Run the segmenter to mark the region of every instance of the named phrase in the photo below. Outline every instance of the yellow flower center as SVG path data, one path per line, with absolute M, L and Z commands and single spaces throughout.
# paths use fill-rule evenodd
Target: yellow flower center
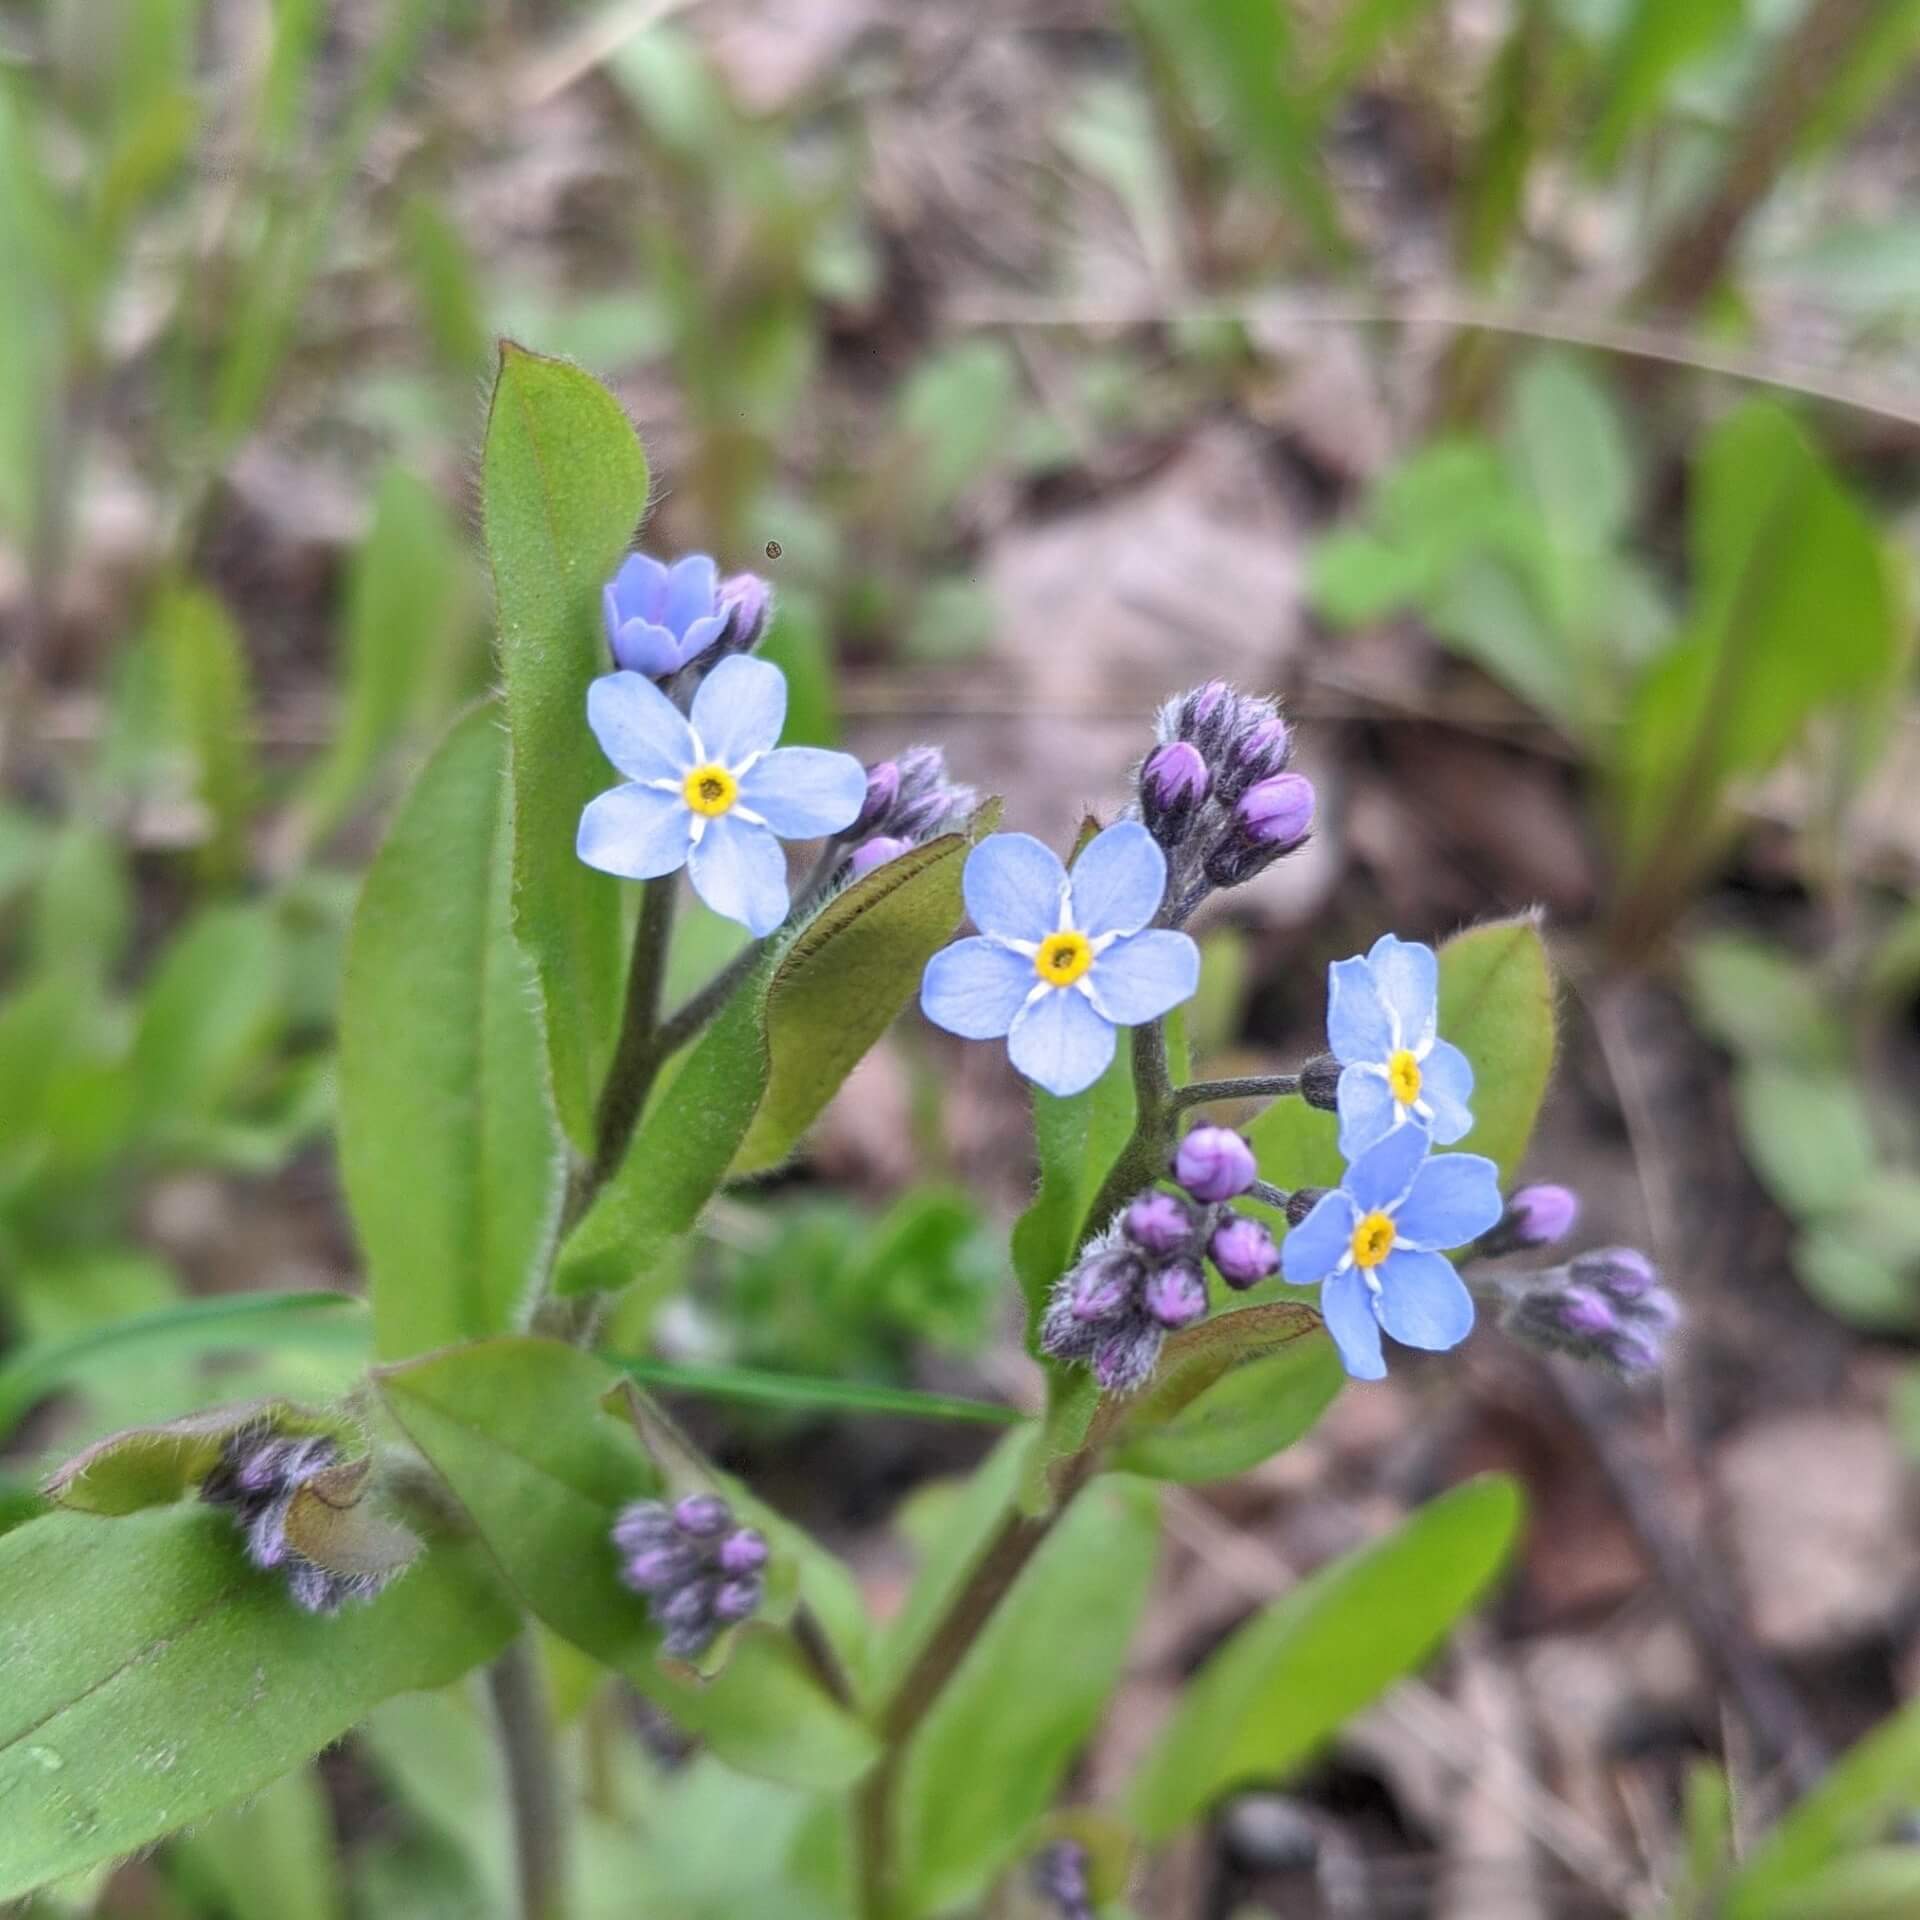
M 686 803 L 695 813 L 708 817 L 715 817 L 728 813 L 738 798 L 738 782 L 727 769 L 717 764 L 708 764 L 693 769 L 684 776 L 682 787 Z
M 1395 1051 L 1389 1059 L 1387 1073 L 1389 1085 L 1396 1101 L 1402 1105 L 1411 1105 L 1418 1099 L 1422 1084 L 1421 1070 L 1415 1055 L 1408 1049 L 1402 1048 Z
M 1039 944 L 1034 963 L 1036 972 L 1041 980 L 1055 987 L 1068 987 L 1081 978 L 1092 965 L 1094 956 L 1090 942 L 1082 933 L 1062 930 L 1048 936 Z
M 1351 1245 L 1353 1257 L 1359 1267 L 1370 1270 L 1383 1262 L 1395 1244 L 1396 1230 L 1392 1217 L 1376 1210 L 1364 1216 L 1354 1228 Z

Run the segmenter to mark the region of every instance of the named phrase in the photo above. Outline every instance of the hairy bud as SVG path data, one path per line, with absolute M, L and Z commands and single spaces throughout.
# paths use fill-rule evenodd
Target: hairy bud
M 1245 883 L 1281 857 L 1298 849 L 1309 836 L 1317 802 L 1312 784 L 1303 775 L 1283 773 L 1250 786 L 1234 808 L 1220 834 L 1205 856 L 1204 869 L 1208 880 L 1216 887 L 1232 887 Z
M 1173 1178 L 1195 1199 L 1204 1203 L 1225 1202 L 1249 1191 L 1258 1175 L 1253 1152 L 1245 1138 L 1230 1128 L 1203 1125 L 1190 1131 L 1178 1146 L 1173 1163 Z
M 1122 1217 L 1122 1230 L 1127 1240 L 1146 1253 L 1158 1256 L 1169 1256 L 1189 1251 L 1195 1237 L 1196 1225 L 1193 1210 L 1183 1198 L 1160 1189 L 1149 1189 L 1135 1198 Z
M 1324 1052 L 1309 1059 L 1300 1069 L 1298 1079 L 1300 1096 L 1309 1106 L 1333 1113 L 1338 1107 L 1338 1087 L 1342 1066 L 1331 1052 Z
M 1193 743 L 1177 741 L 1157 747 L 1142 767 L 1137 786 L 1142 820 L 1162 847 L 1171 850 L 1182 844 L 1191 830 L 1213 784 L 1207 764 Z
M 670 1506 L 654 1499 L 631 1503 L 615 1520 L 611 1538 L 622 1555 L 621 1578 L 626 1587 L 646 1598 L 653 1621 L 663 1632 L 662 1650 L 676 1658 L 697 1659 L 723 1630 L 747 1618 L 758 1608 L 764 1593 L 762 1571 L 769 1557 L 766 1539 L 756 1529 L 737 1527 L 729 1504 L 717 1495 L 701 1493 L 685 1496 Z
M 1495 1257 L 1519 1250 L 1554 1244 L 1570 1233 L 1579 1216 L 1579 1197 L 1568 1187 L 1540 1182 L 1517 1190 L 1509 1198 L 1501 1221 L 1478 1242 L 1474 1250 L 1480 1257 Z
M 1273 1276 L 1279 1269 L 1279 1251 L 1266 1225 L 1246 1216 L 1229 1215 L 1215 1230 L 1208 1244 L 1208 1254 L 1228 1286 L 1243 1291 Z

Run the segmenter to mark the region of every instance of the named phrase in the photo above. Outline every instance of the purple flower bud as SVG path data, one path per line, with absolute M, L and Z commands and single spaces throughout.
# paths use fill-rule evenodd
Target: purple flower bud
M 1250 1190 L 1258 1174 L 1252 1148 L 1242 1136 L 1229 1128 L 1202 1125 L 1189 1132 L 1181 1142 L 1173 1162 L 1173 1178 L 1195 1199 L 1208 1204 L 1230 1200 Z
M 655 1600 L 654 1615 L 660 1626 L 672 1629 L 689 1629 L 709 1622 L 716 1590 L 710 1581 L 694 1579 Z
M 898 763 L 892 760 L 878 762 L 868 770 L 866 798 L 861 812 L 846 833 L 849 839 L 859 839 L 874 833 L 894 808 L 900 791 L 901 773 Z
M 1274 1275 L 1279 1269 L 1279 1252 L 1270 1232 L 1262 1222 L 1244 1216 L 1230 1215 L 1215 1231 L 1209 1242 L 1208 1253 L 1225 1282 L 1235 1290 L 1245 1290 Z
M 633 1502 L 619 1514 L 612 1531 L 613 1543 L 623 1552 L 631 1554 L 675 1543 L 677 1532 L 671 1511 L 664 1503 L 654 1500 Z
M 741 1528 L 723 1539 L 716 1555 L 716 1564 L 723 1573 L 736 1577 L 759 1572 L 766 1565 L 770 1550 L 764 1536 L 754 1529 Z
M 1121 1394 L 1133 1392 L 1151 1376 L 1160 1352 L 1164 1336 L 1163 1329 L 1155 1322 L 1142 1318 L 1106 1336 L 1093 1351 L 1090 1364 L 1096 1381 L 1104 1390 Z
M 730 1530 L 733 1524 L 731 1511 L 726 1501 L 712 1494 L 693 1494 L 684 1497 L 674 1505 L 673 1514 L 674 1523 L 684 1533 L 699 1538 L 714 1536 Z
M 1150 1254 L 1164 1256 L 1187 1250 L 1194 1238 L 1195 1224 L 1191 1209 L 1182 1198 L 1158 1188 L 1142 1192 L 1129 1206 L 1123 1218 L 1123 1233 L 1132 1244 Z
M 1655 1338 L 1643 1328 L 1623 1328 L 1614 1335 L 1608 1344 L 1606 1359 L 1621 1376 L 1628 1379 L 1640 1379 L 1658 1372 L 1662 1363 L 1662 1350 Z
M 910 850 L 910 843 L 905 839 L 886 836 L 874 836 L 864 841 L 853 850 L 848 863 L 848 875 L 850 879 L 859 879 L 875 868 L 892 860 Z
M 1150 1273 L 1142 1293 L 1142 1305 L 1147 1315 L 1161 1327 L 1173 1332 L 1205 1317 L 1208 1305 L 1206 1284 L 1199 1269 L 1187 1261 L 1174 1261 Z
M 682 1584 L 698 1567 L 698 1557 L 683 1544 L 663 1544 L 644 1548 L 633 1554 L 623 1566 L 621 1576 L 624 1583 L 633 1591 L 646 1594 L 665 1594 Z
M 1331 1052 L 1324 1052 L 1309 1059 L 1301 1068 L 1298 1076 L 1300 1095 L 1308 1105 L 1324 1111 L 1334 1112 L 1338 1110 L 1338 1084 L 1343 1067 Z
M 721 581 L 716 594 L 716 610 L 727 622 L 715 655 L 750 652 L 757 647 L 764 636 L 771 613 L 772 589 L 764 579 L 751 573 L 740 573 Z
M 1613 1309 L 1599 1293 L 1588 1287 L 1571 1284 L 1559 1292 L 1557 1307 L 1559 1319 L 1569 1333 L 1588 1338 L 1610 1334 L 1618 1328 L 1618 1319 Z
M 1616 1302 L 1623 1316 L 1658 1335 L 1670 1333 L 1677 1328 L 1682 1317 L 1680 1305 L 1675 1296 L 1664 1288 L 1657 1287 L 1635 1298 Z
M 1519 1189 L 1509 1197 L 1502 1219 L 1473 1248 L 1480 1257 L 1495 1257 L 1519 1250 L 1554 1244 L 1570 1232 L 1578 1219 L 1579 1197 L 1566 1186 L 1542 1182 Z
M 1038 1898 L 1054 1905 L 1059 1920 L 1088 1920 L 1091 1913 L 1090 1861 L 1086 1848 L 1078 1842 L 1062 1839 L 1034 1855 L 1030 1870 L 1031 1885 Z
M 1212 783 L 1208 767 L 1195 745 L 1183 740 L 1158 747 L 1144 763 L 1138 784 L 1142 819 L 1161 847 L 1172 849 L 1182 844 L 1192 827 Z
M 1039 1331 L 1039 1349 L 1052 1359 L 1063 1361 L 1087 1359 L 1104 1336 L 1105 1321 L 1081 1319 L 1075 1310 L 1073 1276 L 1068 1274 L 1057 1284 L 1043 1314 Z
M 1297 849 L 1308 837 L 1316 806 L 1313 784 L 1300 774 L 1282 773 L 1256 783 L 1241 797 L 1218 840 L 1208 851 L 1203 865 L 1207 878 L 1216 888 L 1242 885 L 1277 859 Z
M 716 1619 L 727 1624 L 735 1624 L 746 1619 L 759 1608 L 764 1592 L 764 1584 L 756 1573 L 722 1583 L 712 1598 L 712 1611 Z
M 1658 1272 L 1644 1254 L 1630 1247 L 1612 1247 L 1584 1253 L 1571 1262 L 1571 1273 L 1581 1282 L 1598 1288 L 1614 1301 L 1623 1303 L 1638 1299 L 1659 1284 Z
M 1138 1259 L 1123 1251 L 1116 1250 L 1089 1258 L 1070 1275 L 1071 1310 L 1076 1319 L 1089 1323 L 1106 1321 L 1129 1306 L 1138 1291 L 1142 1272 Z
M 1260 783 L 1269 783 L 1284 771 L 1291 754 L 1292 742 L 1287 724 L 1277 714 L 1263 711 L 1233 739 L 1215 787 L 1222 805 L 1233 806 Z

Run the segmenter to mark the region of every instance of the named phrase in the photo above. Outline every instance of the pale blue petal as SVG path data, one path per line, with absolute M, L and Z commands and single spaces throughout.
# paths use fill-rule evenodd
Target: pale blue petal
M 717 569 L 711 557 L 701 554 L 684 556 L 673 565 L 668 575 L 661 623 L 683 636 L 695 620 L 713 613 L 717 583 Z
M 680 644 L 674 635 L 662 626 L 634 618 L 622 625 L 612 637 L 612 650 L 617 664 L 620 668 L 653 678 L 664 678 L 677 671 L 682 661 Z
M 719 662 L 701 684 L 692 702 L 691 721 L 707 755 L 714 761 L 733 769 L 753 755 L 776 747 L 786 718 L 787 683 L 780 669 L 767 661 L 737 654 Z
M 695 618 L 686 628 L 681 636 L 678 648 L 679 661 L 684 664 L 696 658 L 710 647 L 725 630 L 728 621 L 722 613 Z
M 968 1039 L 995 1039 L 1006 1035 L 1037 980 L 1033 963 L 990 939 L 976 936 L 957 941 L 933 956 L 924 970 L 920 1004 L 928 1019 L 945 1030 Z
M 1368 959 L 1380 999 L 1397 1028 L 1396 1044 L 1419 1052 L 1433 1039 L 1437 1020 L 1437 960 L 1432 948 L 1421 943 L 1403 942 L 1390 933 L 1381 935 L 1369 952 Z
M 596 678 L 588 689 L 588 722 L 610 762 L 633 780 L 678 779 L 694 764 L 692 745 L 686 720 L 659 689 L 639 673 L 624 671 Z
M 616 574 L 610 590 L 618 604 L 623 620 L 640 619 L 658 625 L 666 606 L 669 570 L 664 564 L 644 554 L 634 553 L 627 557 Z
M 1097 1080 L 1111 1062 L 1115 1049 L 1115 1030 L 1081 994 L 1070 989 L 1050 988 L 1041 998 L 1026 1005 L 1014 1020 L 1009 1036 L 1009 1058 L 1024 1076 L 1060 1098 L 1078 1094 Z
M 1073 863 L 1070 880 L 1074 926 L 1092 938 L 1108 933 L 1132 934 L 1147 926 L 1161 906 L 1166 886 L 1166 856 L 1147 829 L 1136 821 L 1121 821 L 1096 834 Z
M 1395 1128 L 1397 1103 L 1383 1074 L 1371 1066 L 1353 1065 L 1345 1067 L 1338 1078 L 1336 1099 L 1339 1116 L 1339 1147 L 1343 1157 L 1351 1162 Z
M 678 870 L 687 860 L 690 844 L 690 814 L 677 793 L 627 784 L 595 797 L 583 810 L 577 834 L 577 857 L 598 870 L 631 879 L 651 879 Z
M 1369 964 L 1364 958 L 1356 957 L 1329 965 L 1328 1045 L 1342 1064 L 1385 1063 L 1392 1049 L 1392 1031 L 1386 1010 L 1380 999 Z
M 1313 1285 L 1327 1278 L 1349 1251 L 1358 1214 L 1346 1194 L 1336 1188 L 1324 1194 L 1302 1221 L 1287 1232 L 1281 1244 L 1282 1276 L 1292 1285 Z
M 812 747 L 780 748 L 756 761 L 740 779 L 739 802 L 762 816 L 774 833 L 784 839 L 805 839 L 838 832 L 852 823 L 866 802 L 867 776 L 862 762 L 844 753 Z
M 1116 941 L 1095 960 L 1086 978 L 1095 1007 L 1108 1021 L 1132 1027 L 1156 1018 L 1190 998 L 1197 989 L 1201 956 L 1195 942 L 1185 933 L 1154 928 Z
M 1039 840 L 1022 833 L 995 833 L 980 843 L 969 855 L 963 871 L 963 892 L 969 913 L 979 930 L 1002 938 L 1038 942 L 1057 929 L 1066 873 L 1056 855 Z
M 1497 1167 L 1489 1158 L 1469 1153 L 1436 1154 L 1419 1167 L 1394 1219 L 1398 1238 L 1415 1247 L 1446 1249 L 1462 1247 L 1496 1225 L 1504 1210 Z
M 1361 1212 L 1393 1211 L 1407 1194 L 1431 1145 L 1423 1127 L 1407 1123 L 1394 1129 L 1350 1164 L 1341 1185 Z
M 1449 1145 L 1465 1137 L 1473 1125 L 1469 1102 L 1475 1080 L 1470 1062 L 1461 1050 L 1447 1041 L 1437 1041 L 1420 1066 L 1422 1079 L 1420 1101 L 1431 1110 L 1430 1134 L 1437 1145 Z
M 758 938 L 772 932 L 786 917 L 789 902 L 785 856 L 777 839 L 766 829 L 724 815 L 710 819 L 703 836 L 689 857 L 689 872 L 695 891 L 712 911 L 744 925 Z
M 1401 1344 L 1430 1351 L 1445 1351 L 1460 1344 L 1472 1330 L 1476 1316 L 1472 1296 L 1451 1263 L 1438 1253 L 1395 1248 L 1376 1271 L 1379 1283 L 1378 1318 L 1387 1333 Z
M 1329 1281 L 1322 1290 L 1320 1307 L 1328 1331 L 1340 1353 L 1344 1367 L 1351 1378 L 1366 1380 L 1384 1379 L 1386 1370 L 1372 1296 L 1358 1268 Z

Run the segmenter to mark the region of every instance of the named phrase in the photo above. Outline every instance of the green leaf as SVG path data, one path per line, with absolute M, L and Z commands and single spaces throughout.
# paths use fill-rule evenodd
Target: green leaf
M 650 1270 L 673 1240 L 689 1231 L 724 1178 L 747 1134 L 767 1081 L 768 1067 L 763 1020 L 765 983 L 773 963 L 768 959 L 738 988 L 643 1117 L 621 1165 L 561 1247 L 554 1284 L 560 1293 L 619 1288 Z
M 930 519 L 944 513 L 1005 454 L 1006 444 L 1020 397 L 1020 371 L 1011 349 L 996 335 L 972 337 L 928 354 L 916 367 L 900 389 L 900 426 L 919 456 L 911 477 L 916 510 Z
M 372 524 L 354 559 L 347 584 L 343 644 L 343 704 L 331 747 L 304 779 L 297 799 L 304 845 L 318 845 L 362 801 L 367 782 L 415 714 L 423 692 L 447 677 L 448 660 L 470 608 L 466 547 L 437 492 L 399 465 L 388 465 L 375 486 Z
M 1709 1035 L 1732 1053 L 1745 1058 L 1831 1067 L 1844 1058 L 1845 1034 L 1811 974 L 1776 945 L 1745 936 L 1721 933 L 1692 941 L 1686 952 L 1688 982 L 1695 1016 Z
M 160 1144 L 190 1136 L 195 1124 L 215 1117 L 265 1058 L 281 1009 L 285 943 L 281 923 L 268 906 L 251 904 L 207 907 L 192 919 L 164 954 L 144 992 L 132 1049 L 133 1124 L 137 1131 Z
M 631 1429 L 600 1410 L 614 1375 L 596 1358 L 553 1341 L 502 1338 L 380 1372 L 376 1377 L 385 1404 L 467 1511 L 524 1604 L 555 1632 L 626 1676 L 691 1731 L 704 1735 L 718 1754 L 743 1770 L 824 1789 L 849 1784 L 871 1761 L 877 1749 L 864 1727 L 824 1693 L 802 1663 L 790 1636 L 761 1620 L 735 1633 L 725 1668 L 705 1683 L 680 1677 L 656 1660 L 659 1638 L 644 1601 L 622 1586 L 610 1530 L 621 1507 L 659 1487 L 660 1472 Z M 796 1566 L 790 1530 L 770 1526 L 776 1561 Z
M 1920 1321 L 1920 1178 L 1903 1170 L 1884 1168 L 1873 1171 L 1855 1188 L 1843 1209 L 1823 1215 L 1792 1249 L 1795 1273 L 1822 1304 L 1855 1324 L 1875 1328 L 1908 1329 Z
M 1603 106 L 1593 132 L 1589 157 L 1596 171 L 1609 174 L 1616 165 L 1629 137 L 1658 110 L 1677 71 L 1710 51 L 1741 28 L 1746 14 L 1745 0 L 1635 0 L 1632 12 L 1616 37 L 1610 69 L 1603 83 Z
M 911 1739 L 900 1783 L 897 1834 L 905 1916 L 942 1912 L 974 1897 L 1020 1844 L 1031 1821 L 1049 1805 L 1068 1764 L 1097 1723 L 1120 1671 L 1152 1577 L 1158 1550 L 1157 1502 L 1150 1487 L 1113 1476 L 1086 1488 L 1024 1569 Z
M 1244 1627 L 1205 1663 L 1132 1780 L 1128 1812 L 1150 1842 L 1164 1841 L 1238 1784 L 1287 1776 L 1349 1718 L 1422 1663 L 1497 1575 L 1512 1545 L 1522 1513 L 1518 1489 L 1506 1478 L 1483 1475 L 1431 1503 L 1391 1534 L 1322 1568 Z
M 1920 1703 L 1909 1703 L 1851 1748 L 1752 1851 L 1745 1866 L 1727 1890 L 1720 1920 L 1778 1920 L 1786 1896 L 1804 1896 L 1809 1886 L 1847 1850 L 1871 1841 L 1884 1824 L 1920 1795 Z M 1809 1919 L 1816 1909 L 1802 1906 Z
M 831 900 L 782 954 L 766 987 L 765 1032 L 770 1065 L 767 1089 L 731 1171 L 738 1174 L 760 1171 L 784 1159 L 847 1076 L 914 997 L 927 961 L 949 940 L 962 918 L 961 873 L 970 846 L 966 834 L 947 834 L 881 865 Z
M 340 1736 L 380 1700 L 407 1690 L 445 1685 L 498 1652 L 517 1625 L 478 1546 L 441 1542 L 374 1601 L 319 1618 L 294 1606 L 279 1575 L 252 1569 L 229 1515 L 192 1503 L 109 1522 L 85 1514 L 55 1513 L 0 1536 L 0 1632 L 9 1684 L 0 1706 L 0 1901 L 144 1846 L 264 1787 Z
M 1869 517 L 1842 488 L 1795 421 L 1772 402 L 1755 401 L 1738 408 L 1713 430 L 1698 461 L 1690 523 L 1694 607 L 1685 632 L 1645 673 L 1634 695 L 1620 742 L 1623 831 L 1631 880 L 1662 913 L 1714 841 L 1725 787 L 1735 776 L 1760 774 L 1778 760 L 1821 706 L 1879 687 L 1898 651 L 1899 635 L 1888 557 Z
M 48 1480 L 45 1491 L 59 1506 L 90 1515 L 119 1517 L 184 1500 L 214 1468 L 229 1437 L 243 1428 L 267 1423 L 280 1435 L 326 1435 L 338 1439 L 346 1453 L 364 1455 L 365 1444 L 353 1420 L 344 1414 L 298 1406 L 278 1399 L 225 1405 L 148 1427 L 129 1428 L 106 1436 L 63 1464 Z
M 1121 1432 L 1114 1463 L 1121 1468 L 1157 1479 L 1196 1484 L 1244 1472 L 1293 1444 L 1315 1424 L 1343 1387 L 1345 1375 L 1336 1352 L 1309 1310 L 1288 1302 L 1219 1313 L 1189 1332 L 1217 1329 L 1215 1350 L 1203 1356 L 1187 1347 L 1187 1333 L 1171 1339 L 1153 1383 Z M 1235 1321 L 1290 1315 L 1292 1324 L 1240 1343 Z
M 613 782 L 586 726 L 587 685 L 605 669 L 598 600 L 646 509 L 649 471 L 642 446 L 616 401 L 584 372 L 503 342 L 484 446 L 482 484 L 485 535 L 493 572 L 511 744 L 514 927 L 535 962 L 556 1104 L 565 1133 L 584 1152 L 591 1152 L 595 1100 L 614 1042 L 620 1003 L 620 893 L 617 881 L 580 863 L 574 849 L 580 815 L 587 802 Z
M 1920 1848 L 1889 1844 L 1844 1856 L 1797 1885 L 1786 1889 L 1755 1912 L 1766 1920 L 1909 1920 L 1920 1908 Z
M 364 1339 L 363 1304 L 350 1295 L 319 1291 L 262 1293 L 188 1300 L 110 1323 L 32 1342 L 0 1360 L 0 1440 L 37 1401 L 60 1389 L 108 1378 L 133 1366 L 150 1367 L 156 1354 L 195 1356 L 240 1347 L 297 1343 L 316 1333 L 327 1343 Z
M 72 821 L 53 838 L 41 875 L 29 931 L 32 970 L 37 973 L 82 974 L 97 983 L 108 980 L 122 961 L 133 918 L 131 893 L 122 851 L 110 835 L 83 821 Z
M 221 603 L 207 591 L 191 585 L 173 585 L 161 592 L 151 627 L 163 662 L 173 732 L 192 769 L 192 796 L 204 813 L 198 854 L 201 873 L 210 885 L 229 886 L 243 874 L 247 861 L 247 834 L 258 778 L 251 745 L 251 698 L 248 669 L 239 634 Z
M 1011 1406 L 914 1389 L 797 1375 L 749 1367 L 692 1365 L 613 1357 L 612 1364 L 641 1384 L 725 1400 L 793 1409 L 892 1414 L 911 1418 L 940 1419 L 1001 1426 L 1018 1425 L 1027 1417 Z
M 1089 1229 L 1087 1210 L 1132 1130 L 1136 1109 L 1130 1056 L 1121 1048 L 1105 1073 L 1086 1092 L 1062 1099 L 1036 1087 L 1033 1094 L 1033 1119 L 1039 1178 L 1035 1199 L 1013 1228 L 1011 1247 L 1013 1261 L 1027 1305 L 1028 1344 L 1030 1351 L 1051 1288 L 1072 1264 Z
M 1521 225 L 1528 178 L 1539 142 L 1549 94 L 1545 72 L 1555 27 L 1543 0 L 1520 0 L 1510 30 L 1490 68 L 1480 122 L 1455 200 L 1457 233 L 1455 253 L 1467 279 L 1482 286 L 1493 282 Z
M 507 1329 L 528 1297 L 549 1243 L 563 1179 L 561 1148 L 549 1113 L 537 1015 L 527 967 L 509 927 L 510 846 L 505 737 L 490 703 L 462 718 L 420 775 L 367 876 L 350 937 L 342 1002 L 339 1078 L 341 1175 L 369 1266 L 377 1351 L 390 1358 Z
M 1743 1141 L 1757 1173 L 1782 1206 L 1801 1219 L 1816 1219 L 1842 1211 L 1875 1170 L 1876 1154 L 1870 1120 L 1859 1088 L 1846 1073 L 1766 1065 L 1744 1068 L 1734 1076 L 1734 1103 Z
M 176 1844 L 175 1853 L 190 1878 L 232 1920 L 338 1920 L 345 1908 L 329 1801 L 317 1771 L 309 1767 L 290 1772 L 242 1805 L 218 1814 Z
M 428 195 L 416 192 L 403 206 L 399 223 L 401 265 L 408 277 L 428 336 L 443 368 L 465 386 L 481 374 L 492 348 L 485 321 L 485 302 L 473 254 L 451 214 Z
M 1554 354 L 1531 358 L 1514 379 L 1509 398 L 1508 434 L 1516 475 L 1558 544 L 1580 551 L 1599 552 L 1611 547 L 1624 533 L 1633 504 L 1633 473 L 1619 415 L 1604 387 L 1575 358 Z

